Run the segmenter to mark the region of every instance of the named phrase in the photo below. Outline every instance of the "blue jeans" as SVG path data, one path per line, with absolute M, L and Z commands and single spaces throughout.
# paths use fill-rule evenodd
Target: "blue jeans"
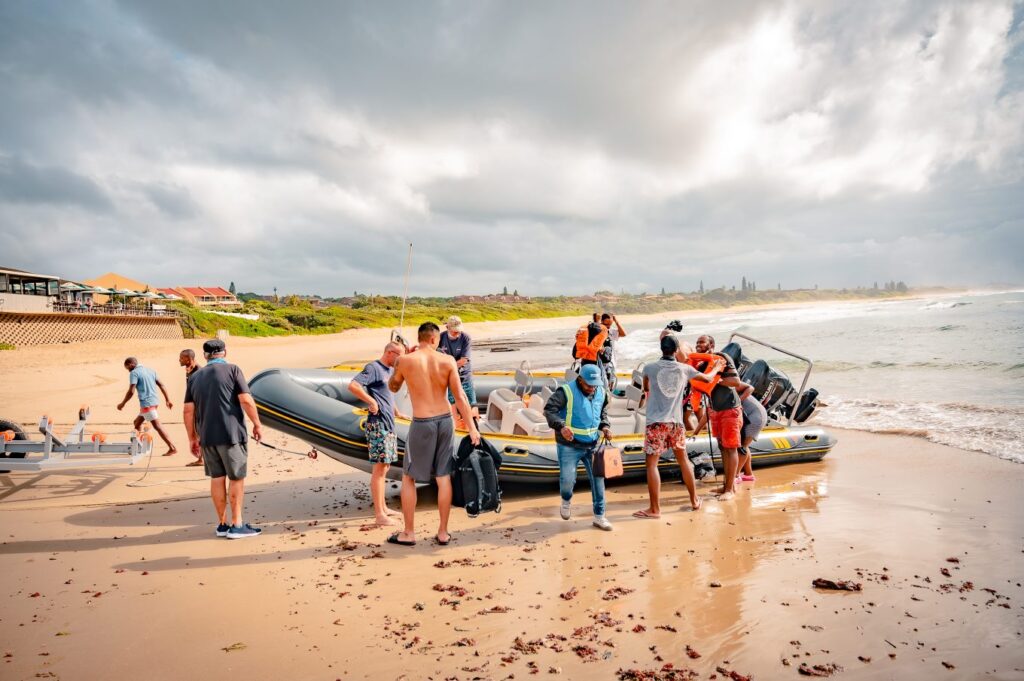
M 566 501 L 571 500 L 577 477 L 577 465 L 582 460 L 590 483 L 593 503 L 593 511 L 595 516 L 603 516 L 605 511 L 605 479 L 601 477 L 594 477 L 592 468 L 593 454 L 599 443 L 595 442 L 591 448 L 583 449 L 561 444 L 556 445 L 559 464 L 559 478 L 561 498 Z

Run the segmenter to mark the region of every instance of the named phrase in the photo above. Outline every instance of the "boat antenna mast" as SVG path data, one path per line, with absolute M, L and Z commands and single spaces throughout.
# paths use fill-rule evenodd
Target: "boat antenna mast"
M 409 287 L 409 281 L 411 270 L 411 265 L 413 244 L 411 241 L 408 248 L 407 263 L 405 276 L 404 291 L 400 316 L 399 331 L 399 337 L 404 330 L 404 319 Z

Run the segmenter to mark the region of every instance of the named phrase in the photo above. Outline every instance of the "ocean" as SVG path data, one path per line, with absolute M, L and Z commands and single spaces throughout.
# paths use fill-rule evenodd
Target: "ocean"
M 817 388 L 827 407 L 819 408 L 811 420 L 819 424 L 877 432 L 911 435 L 1024 464 L 1024 291 L 1002 292 L 972 292 L 893 301 L 860 301 L 736 312 L 724 310 L 687 318 L 681 337 L 693 344 L 699 334 L 713 334 L 719 349 L 728 343 L 731 332 L 740 332 L 810 358 L 815 363 L 809 386 Z M 563 369 L 568 363 L 574 326 L 553 332 L 525 333 L 481 346 L 473 352 L 476 370 L 513 368 L 526 359 L 533 369 Z M 631 327 L 616 347 L 616 364 L 620 372 L 658 357 L 658 336 L 667 319 Z M 753 359 L 763 358 L 800 385 L 804 364 L 766 349 L 746 344 L 743 352 Z

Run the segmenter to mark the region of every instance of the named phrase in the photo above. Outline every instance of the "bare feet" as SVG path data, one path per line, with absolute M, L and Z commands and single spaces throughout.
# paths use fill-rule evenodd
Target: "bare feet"
M 691 503 L 692 511 L 695 512 L 701 508 L 702 504 L 702 497 L 695 497 L 697 498 L 691 499 Z
M 734 492 L 730 491 L 728 492 L 724 492 L 719 495 L 718 498 L 719 501 L 728 501 L 732 500 L 735 496 Z
M 649 509 L 639 510 L 633 513 L 633 517 L 644 519 L 660 519 L 660 513 L 648 508 Z
M 399 524 L 388 515 L 382 516 L 376 516 L 375 523 L 377 527 L 395 526 Z
M 167 452 L 162 455 L 165 456 L 171 456 L 177 453 L 177 452 L 176 448 L 171 447 Z
M 388 516 L 397 518 L 402 516 L 402 512 L 386 507 L 385 508 L 385 512 Z

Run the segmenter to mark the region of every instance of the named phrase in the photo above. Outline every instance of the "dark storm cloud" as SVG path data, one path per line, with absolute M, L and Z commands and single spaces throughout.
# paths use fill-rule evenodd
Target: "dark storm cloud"
M 113 206 L 101 188 L 88 178 L 58 167 L 43 167 L 30 164 L 13 157 L 0 156 L 0 201 L 7 201 L 15 203 L 73 205 L 90 210 L 103 212 L 111 210 Z
M 844 286 L 894 278 L 917 282 L 1019 281 L 1024 266 L 1018 258 L 1024 189 L 1021 6 L 1003 2 L 800 3 L 779 1 L 747 6 L 722 3 L 363 3 L 164 2 L 6 3 L 0 9 L 0 246 L 18 254 L 20 265 L 82 278 L 112 269 L 156 285 L 235 282 L 242 291 L 400 292 L 407 244 L 415 241 L 413 291 L 420 294 L 492 291 L 507 285 L 527 293 L 589 292 L 599 288 L 690 290 L 700 281 L 735 282 L 742 276 L 770 284 Z M 83 244 L 73 253 L 51 249 L 53 235 Z

